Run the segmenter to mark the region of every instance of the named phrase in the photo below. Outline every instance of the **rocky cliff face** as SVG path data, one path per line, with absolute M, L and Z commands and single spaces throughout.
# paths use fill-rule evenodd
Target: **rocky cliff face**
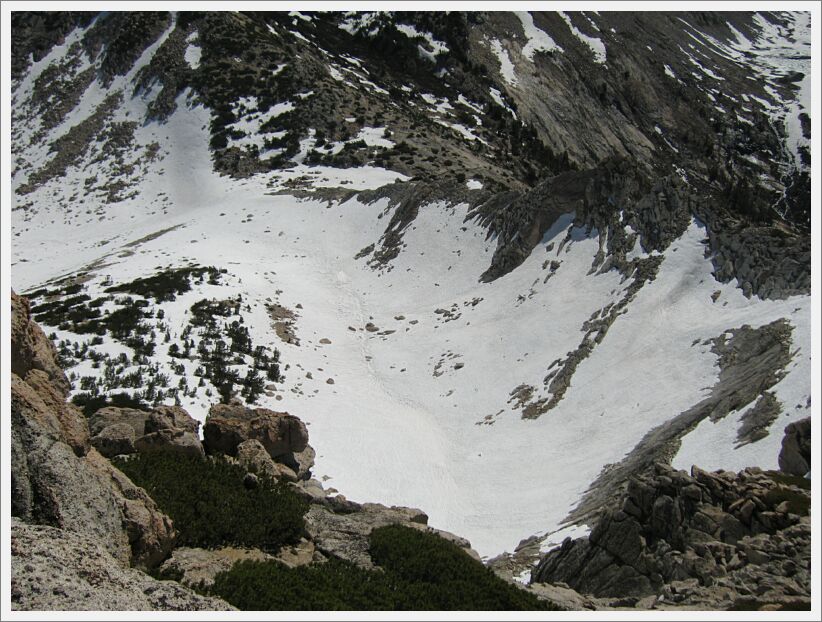
M 12 348 L 15 353 L 12 377 L 12 515 L 31 522 L 47 524 L 98 538 L 105 548 L 122 563 L 151 567 L 160 561 L 174 545 L 174 531 L 170 519 L 162 514 L 151 499 L 104 459 L 90 444 L 87 422 L 77 408 L 65 401 L 68 383 L 57 363 L 53 346 L 29 316 L 27 301 L 12 294 Z
M 809 477 L 811 466 L 811 422 L 810 418 L 791 423 L 786 427 L 779 458 L 779 466 L 782 471 L 800 477 Z

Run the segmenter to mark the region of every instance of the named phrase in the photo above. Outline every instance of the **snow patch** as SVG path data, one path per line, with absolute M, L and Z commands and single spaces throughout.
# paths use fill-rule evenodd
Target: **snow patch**
M 441 119 L 434 119 L 439 124 L 454 130 L 464 138 L 470 141 L 478 141 L 487 145 L 487 141 L 478 136 L 468 128 L 461 124 L 448 122 Z
M 423 93 L 419 95 L 425 102 L 434 108 L 436 112 L 443 114 L 447 114 L 454 109 L 447 98 L 438 98 L 431 94 Z
M 501 95 L 500 91 L 493 87 L 490 87 L 489 91 L 492 98 L 496 103 L 505 109 L 517 120 L 517 116 L 513 109 L 504 101 Z
M 329 74 L 334 80 L 342 82 L 347 82 L 347 81 L 338 68 L 332 65 L 328 65 L 327 67 Z
M 298 31 L 287 31 L 291 34 L 296 38 L 310 44 L 312 42 Z
M 696 59 L 694 55 L 691 54 L 680 46 L 678 46 L 680 51 L 685 55 L 690 63 L 699 69 L 701 73 L 706 75 L 711 78 L 718 81 L 724 81 L 725 78 L 717 74 L 710 69 L 706 67 Z M 701 81 L 704 78 L 698 73 L 694 72 L 692 75 Z M 695 50 L 693 44 L 688 46 Z
M 255 96 L 241 97 L 234 104 L 233 113 L 239 119 L 226 128 L 244 132 L 244 136 L 240 138 L 229 138 L 230 144 L 241 148 L 248 147 L 254 147 L 259 150 L 260 154 L 271 152 L 265 145 L 266 138 L 273 139 L 284 138 L 286 131 L 271 131 L 263 132 L 262 126 L 269 121 L 295 109 L 294 104 L 289 101 L 277 103 L 266 112 L 258 112 L 258 101 Z M 280 150 L 274 150 L 276 154 Z
M 500 73 L 505 82 L 511 86 L 516 86 L 518 82 L 515 72 L 514 66 L 509 56 L 508 51 L 504 49 L 500 41 L 494 38 L 491 42 L 491 49 L 496 56 L 500 64 Z
M 386 129 L 383 125 L 383 127 L 363 127 L 354 139 L 354 141 L 362 140 L 369 146 L 391 148 L 395 146 L 394 142 L 385 137 Z
M 570 17 L 564 12 L 558 12 L 566 23 L 573 34 L 590 49 L 594 56 L 594 61 L 599 64 L 604 64 L 607 59 L 606 48 L 601 39 L 589 36 L 580 31 L 573 23 Z
M 309 23 L 313 22 L 313 17 L 303 14 L 298 11 L 292 11 L 287 14 L 291 17 L 295 17 L 299 19 Z
M 196 69 L 199 67 L 202 54 L 202 50 L 200 47 L 193 44 L 189 44 L 185 51 L 184 57 L 186 61 L 191 69 Z
M 419 50 L 422 56 L 435 63 L 438 55 L 448 52 L 450 50 L 445 43 L 435 39 L 431 33 L 418 31 L 414 26 L 402 23 L 395 24 L 396 29 L 412 39 L 422 38 L 426 44 L 425 46 L 420 45 Z
M 534 22 L 532 15 L 528 12 L 516 12 L 517 17 L 519 18 L 522 25 L 527 42 L 522 49 L 522 53 L 527 59 L 532 61 L 536 52 L 542 51 L 551 53 L 555 51 L 563 53 L 563 49 L 545 32 L 537 27 Z
M 357 34 L 358 32 L 369 29 L 379 14 L 378 12 L 370 12 L 362 13 L 350 12 L 346 14 L 346 19 L 338 24 L 339 28 L 353 35 Z M 374 34 L 372 30 L 370 34 Z
M 460 93 L 458 96 L 458 103 L 463 105 L 471 109 L 480 115 L 484 113 L 481 107 L 465 98 L 463 94 Z

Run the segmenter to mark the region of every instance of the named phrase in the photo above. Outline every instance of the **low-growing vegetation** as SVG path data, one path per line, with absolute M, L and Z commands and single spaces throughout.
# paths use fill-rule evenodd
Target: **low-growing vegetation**
M 198 328 L 200 340 L 196 350 L 202 364 L 195 370 L 195 375 L 208 380 L 216 387 L 223 402 L 228 402 L 235 393 L 235 385 L 240 385 L 240 395 L 249 403 L 254 403 L 265 388 L 266 381 L 279 382 L 283 380 L 279 365 L 280 353 L 276 348 L 272 351 L 268 347 L 254 345 L 241 314 L 242 298 L 238 297 L 234 299 L 218 300 L 202 300 L 192 305 L 190 325 L 183 335 L 187 352 L 193 347 L 194 341 L 189 339 L 193 327 Z M 244 365 L 248 368 L 243 377 L 232 365 Z M 226 318 L 222 325 L 218 323 L 218 318 Z M 234 314 L 239 318 L 227 322 Z
M 398 525 L 375 529 L 370 536 L 370 553 L 380 569 L 368 571 L 343 560 L 332 559 L 325 563 L 291 569 L 277 562 L 244 561 L 236 564 L 229 571 L 218 574 L 209 592 L 224 599 L 242 610 L 546 610 L 552 607 L 531 594 L 505 582 L 454 544 L 434 534 Z
M 236 564 L 228 571 L 219 573 L 209 591 L 210 594 L 222 598 L 239 609 L 249 611 L 306 610 L 388 610 L 410 608 L 402 606 L 397 590 L 391 579 L 383 573 L 365 570 L 351 563 L 332 558 L 327 563 L 290 568 L 278 562 L 241 561 Z
M 110 406 L 122 408 L 129 408 L 147 411 L 151 409 L 149 405 L 138 398 L 124 392 L 108 395 L 96 395 L 86 392 L 82 392 L 72 396 L 72 403 L 82 409 L 83 413 L 86 417 L 90 417 L 99 409 Z
M 163 511 L 171 517 L 179 534 L 178 545 L 209 548 L 228 545 L 254 547 L 271 552 L 277 552 L 282 545 L 297 542 L 304 528 L 303 516 L 308 508 L 307 503 L 285 486 L 263 476 L 259 477 L 257 485 L 250 488 L 244 485 L 245 469 L 222 458 L 203 459 L 169 452 L 139 453 L 125 458 L 115 458 L 112 462 L 136 484 L 145 489 Z
M 173 301 L 177 295 L 190 291 L 192 278 L 201 283 L 207 274 L 209 284 L 219 284 L 220 275 L 221 271 L 214 267 L 188 267 L 184 268 L 166 270 L 149 277 L 139 278 L 127 283 L 110 287 L 105 291 L 113 293 L 129 293 L 153 299 L 157 302 Z
M 534 596 L 502 580 L 480 562 L 472 558 L 456 545 L 436 535 L 397 525 L 375 529 L 370 536 L 370 553 L 374 562 L 398 578 L 398 582 L 414 587 L 413 593 L 423 609 L 466 610 L 517 610 L 542 608 L 543 603 Z

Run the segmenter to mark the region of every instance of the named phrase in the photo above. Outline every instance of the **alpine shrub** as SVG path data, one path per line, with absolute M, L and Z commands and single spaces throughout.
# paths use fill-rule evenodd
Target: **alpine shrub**
M 282 484 L 277 484 L 265 477 L 260 477 L 256 486 L 249 488 L 244 485 L 245 469 L 220 458 L 201 459 L 195 456 L 184 456 L 171 452 L 138 453 L 126 458 L 115 458 L 112 462 L 137 485 L 145 489 L 163 511 L 172 519 L 179 534 L 178 544 L 183 546 L 208 547 L 232 545 L 254 547 L 275 553 L 282 545 L 298 542 L 304 526 L 303 516 L 308 508 L 307 503 Z

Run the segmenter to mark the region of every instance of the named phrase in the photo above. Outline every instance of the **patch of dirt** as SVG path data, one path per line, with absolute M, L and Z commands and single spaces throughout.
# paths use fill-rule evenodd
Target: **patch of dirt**
M 278 337 L 286 343 L 293 345 L 299 346 L 300 342 L 294 330 L 294 323 L 298 316 L 295 312 L 277 303 L 266 304 L 266 308 L 272 321 L 272 325 Z

